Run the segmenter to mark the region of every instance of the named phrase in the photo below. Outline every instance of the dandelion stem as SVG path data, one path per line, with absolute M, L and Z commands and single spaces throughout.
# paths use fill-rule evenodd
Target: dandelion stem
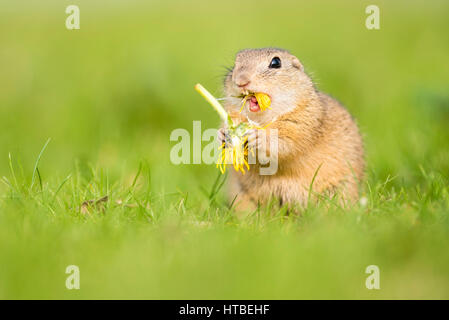
M 200 84 L 196 84 L 195 86 L 195 90 L 201 94 L 214 108 L 225 123 L 230 126 L 233 126 L 233 123 L 229 115 L 215 97 L 211 94 Z

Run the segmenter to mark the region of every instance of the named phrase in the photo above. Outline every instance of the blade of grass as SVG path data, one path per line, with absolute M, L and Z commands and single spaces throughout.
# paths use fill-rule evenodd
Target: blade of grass
M 39 169 L 37 167 L 36 171 L 38 178 L 40 189 L 41 193 L 43 190 L 42 180 Z
M 41 150 L 36 160 L 33 172 L 31 184 L 29 190 L 31 191 L 34 185 L 35 181 L 35 177 L 38 170 L 38 166 L 43 153 L 45 150 L 51 139 L 50 137 L 46 142 L 42 149 Z M 41 188 L 42 190 L 42 185 Z
M 313 185 L 317 175 L 322 165 L 322 162 L 318 167 L 316 171 L 315 172 L 309 187 L 309 191 L 307 199 L 307 208 L 309 208 L 310 200 L 313 188 Z
M 55 200 L 57 195 L 67 181 L 71 178 L 71 174 L 69 174 L 60 184 L 57 189 L 54 195 L 53 194 L 53 198 L 51 203 L 53 203 Z
M 133 191 L 137 182 L 138 179 L 141 173 L 142 169 L 142 162 L 140 162 L 139 165 L 139 167 L 137 172 L 133 180 L 130 190 Z
M 18 191 L 19 187 L 18 189 L 18 184 L 15 173 L 12 161 L 12 157 L 10 152 L 9 155 L 9 165 L 12 176 L 14 180 L 15 187 Z

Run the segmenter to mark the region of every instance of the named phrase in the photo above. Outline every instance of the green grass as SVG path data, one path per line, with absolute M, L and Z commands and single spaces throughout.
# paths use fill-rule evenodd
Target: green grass
M 0 213 L 0 298 L 156 298 L 206 299 L 221 298 L 248 299 L 351 298 L 449 298 L 449 130 L 448 56 L 449 4 L 445 1 L 327 1 L 317 2 L 281 1 L 277 6 L 271 1 L 230 2 L 182 1 L 145 3 L 112 1 L 95 3 L 80 0 L 81 30 L 65 30 L 65 7 L 72 2 L 50 1 L 24 5 L 5 3 L 0 14 Z M 217 127 L 219 119 L 211 108 L 192 88 L 199 81 L 219 97 L 222 77 L 239 48 L 281 46 L 296 54 L 322 90 L 342 101 L 356 118 L 364 136 L 367 165 L 366 179 L 361 190 L 367 204 L 342 209 L 330 200 L 307 208 L 300 216 L 286 215 L 284 210 L 262 209 L 240 220 L 227 206 L 216 166 L 170 164 L 170 131 L 182 127 L 192 132 L 192 120 L 201 120 L 203 129 Z M 381 9 L 381 30 L 371 32 L 364 27 L 364 7 L 375 2 Z M 72 263 L 81 267 L 81 290 L 67 290 L 65 268 Z M 381 290 L 365 289 L 365 267 L 379 265 Z

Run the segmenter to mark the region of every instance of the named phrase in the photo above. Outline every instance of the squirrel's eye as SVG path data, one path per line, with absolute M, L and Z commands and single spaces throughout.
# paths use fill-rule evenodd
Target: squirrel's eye
M 281 66 L 281 61 L 279 57 L 274 57 L 271 61 L 269 67 L 270 68 L 280 68 Z

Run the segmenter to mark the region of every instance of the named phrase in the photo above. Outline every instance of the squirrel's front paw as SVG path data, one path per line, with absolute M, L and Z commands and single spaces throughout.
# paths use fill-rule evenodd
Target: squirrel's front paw
M 217 141 L 218 141 L 220 145 L 224 143 L 226 143 L 226 146 L 228 146 L 230 142 L 230 137 L 226 128 L 221 128 L 217 130 Z
M 248 146 L 249 149 L 254 148 L 258 148 L 258 130 L 256 129 L 250 129 L 252 130 L 248 130 L 248 131 L 245 135 L 247 136 Z

